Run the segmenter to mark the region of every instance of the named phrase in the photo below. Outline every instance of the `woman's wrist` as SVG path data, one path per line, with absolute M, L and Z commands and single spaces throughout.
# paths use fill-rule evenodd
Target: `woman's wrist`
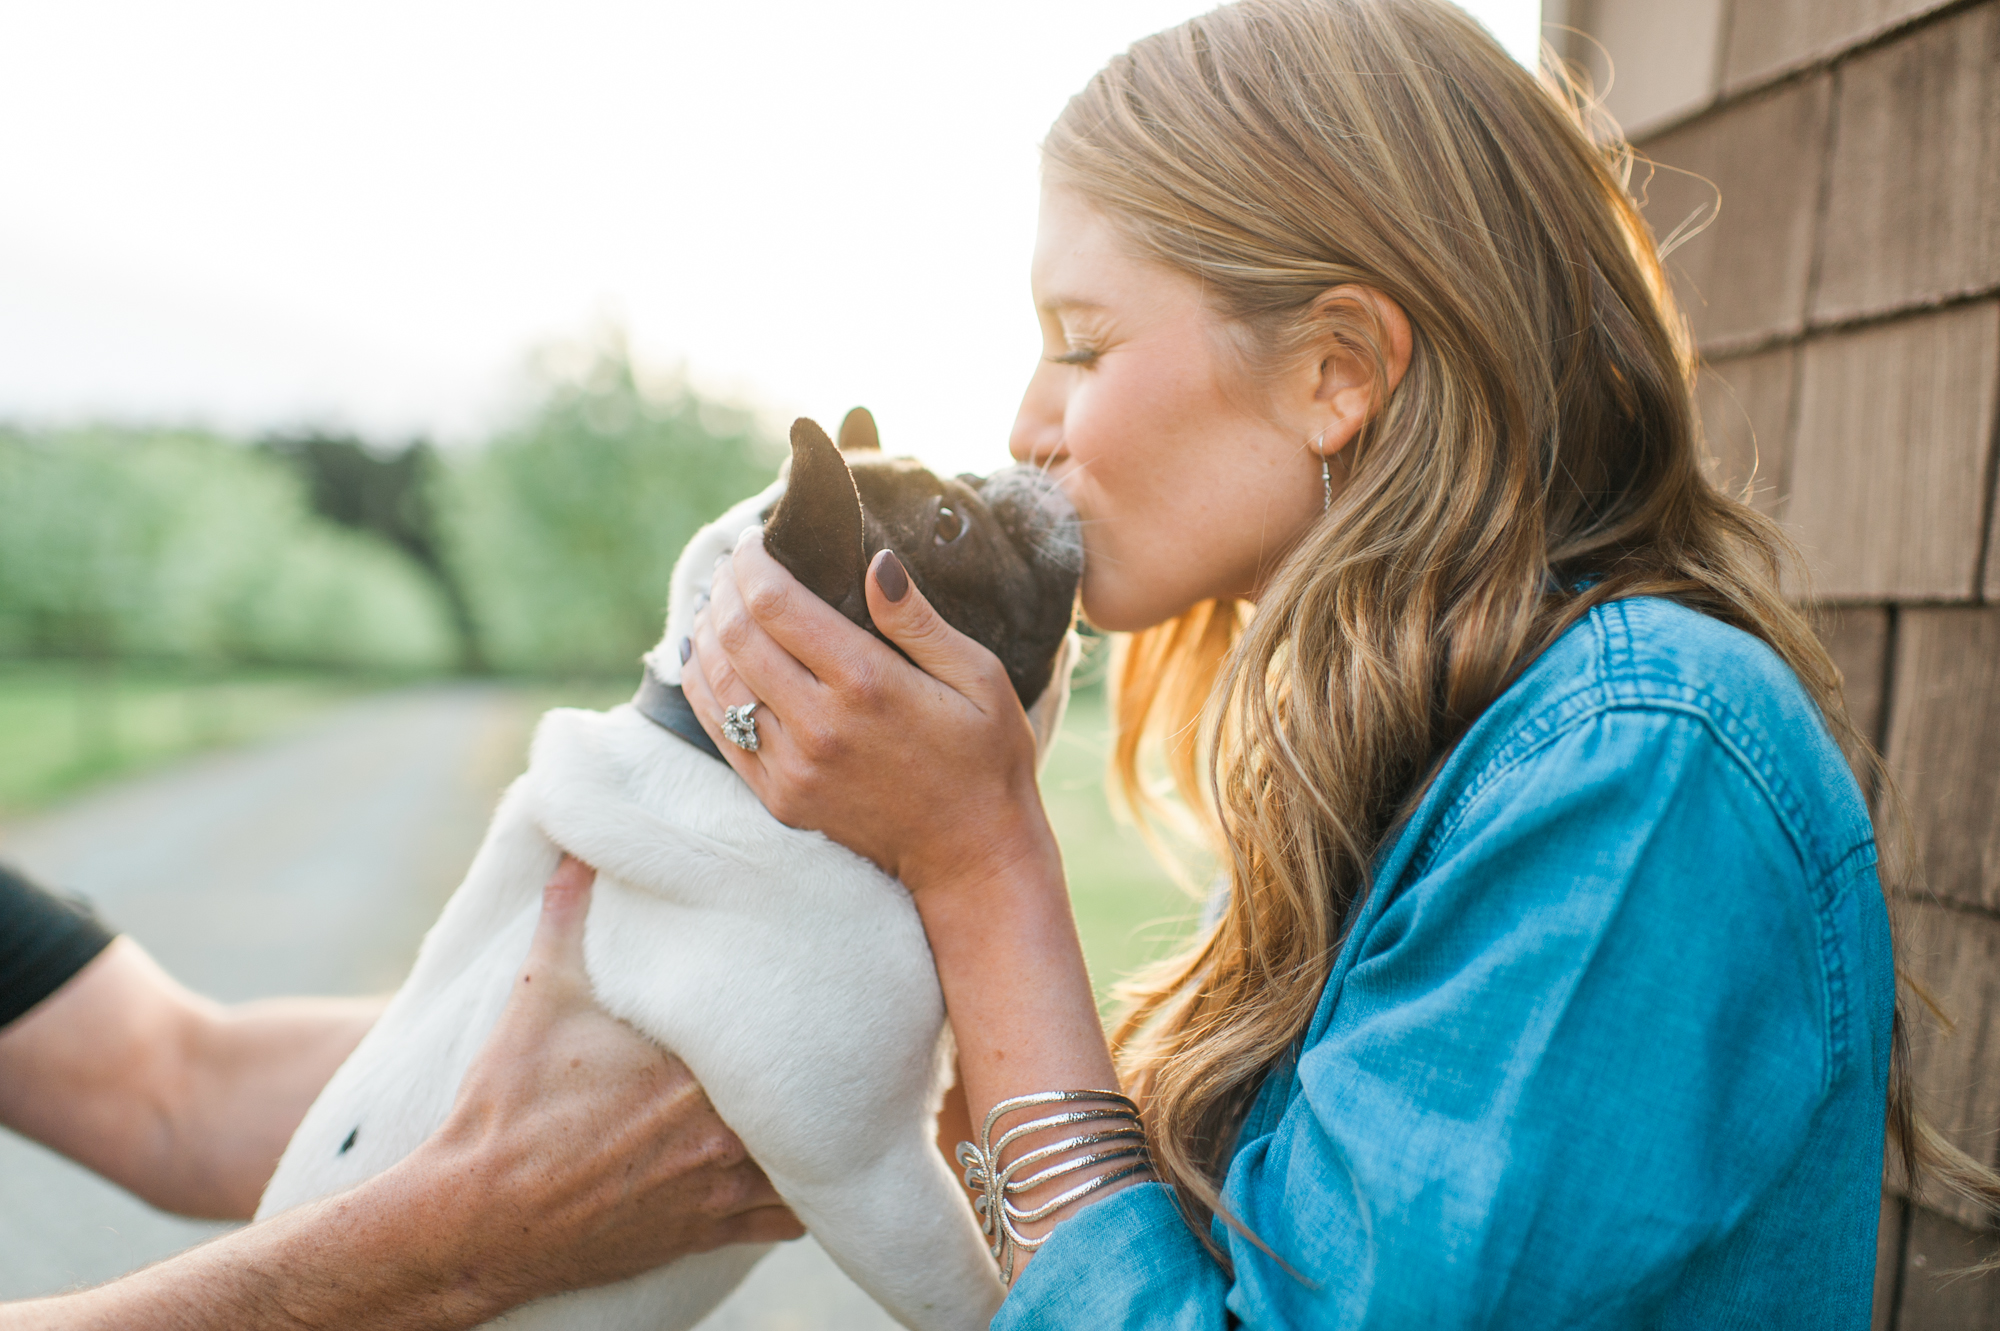
M 988 821 L 980 838 L 952 860 L 922 874 L 912 888 L 956 1029 L 975 1122 L 992 1102 L 1022 1091 L 993 1086 L 983 1105 L 978 1091 L 992 1069 L 1011 1060 L 1020 1068 L 1025 1057 L 1051 1077 L 1070 1078 L 1060 1089 L 1116 1087 L 1063 875 L 1060 851 L 1038 799 L 1014 803 L 1007 818 Z M 1053 1082 L 1027 1089 L 1059 1089 Z
M 1079 943 L 1054 839 L 1036 801 L 1032 816 L 998 832 L 982 850 L 914 892 L 932 947 L 958 1044 L 960 1073 L 975 1138 L 990 1112 L 1012 1099 L 1052 1092 L 1116 1091 L 1119 1086 Z M 1014 1178 L 1017 1190 L 1007 1197 L 1019 1214 L 1018 1234 L 1032 1243 L 1073 1213 L 1145 1178 L 1143 1157 L 1123 1149 L 1143 1143 L 1135 1137 L 1071 1141 L 1118 1126 L 1109 1120 L 1063 1120 L 1060 1107 L 1056 1123 L 1018 1135 L 995 1158 L 981 1157 L 981 1176 Z M 1016 1107 L 1004 1116 L 993 1139 L 1034 1120 L 1037 1114 Z M 1083 1194 L 1036 1220 L 1026 1217 L 1080 1188 Z M 1032 1258 L 1029 1248 L 1015 1248 L 1008 1259 L 1016 1272 Z M 1037 1186 L 1032 1178 L 1046 1169 L 1074 1163 Z M 1022 1155 L 1047 1149 L 1055 1154 L 1025 1160 Z M 1114 1104 L 1092 1098 L 1099 1111 Z
M 937 838 L 934 844 L 905 855 L 898 864 L 896 876 L 910 889 L 929 927 L 931 915 L 955 920 L 961 912 L 1037 895 L 1068 906 L 1060 850 L 1032 782 L 1026 790 L 995 801 L 994 813 L 952 828 L 950 836 Z

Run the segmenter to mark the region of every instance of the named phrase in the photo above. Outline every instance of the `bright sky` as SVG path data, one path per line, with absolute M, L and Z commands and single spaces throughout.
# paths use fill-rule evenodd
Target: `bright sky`
M 337 6 L 246 0 L 11 0 L 0 14 L 0 418 L 110 417 L 200 422 L 245 431 L 318 422 L 388 439 L 423 430 L 450 440 L 475 437 L 517 404 L 530 349 L 615 324 L 628 328 L 637 359 L 782 423 L 803 412 L 830 424 L 857 401 L 875 409 L 888 446 L 957 470 L 995 466 L 1038 343 L 1026 289 L 1037 196 L 1036 144 L 1069 95 L 1129 41 L 1210 7 L 1204 0 L 1011 0 L 1004 5 L 805 0 L 345 0 Z M 1524 61 L 1536 45 L 1540 0 L 1484 0 L 1467 6 Z

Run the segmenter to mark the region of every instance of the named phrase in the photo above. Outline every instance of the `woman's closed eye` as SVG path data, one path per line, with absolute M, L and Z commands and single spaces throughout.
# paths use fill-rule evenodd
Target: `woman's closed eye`
M 1088 366 L 1094 363 L 1101 354 L 1097 348 L 1085 345 L 1072 348 L 1065 352 L 1047 357 L 1051 363 L 1076 366 Z

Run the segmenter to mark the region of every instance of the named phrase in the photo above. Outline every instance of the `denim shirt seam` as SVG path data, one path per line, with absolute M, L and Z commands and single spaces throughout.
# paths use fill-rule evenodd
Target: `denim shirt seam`
M 1708 689 L 1678 681 L 1640 678 L 1625 601 L 1600 606 L 1590 620 L 1599 642 L 1599 664 L 1591 679 L 1539 708 L 1515 728 L 1477 769 L 1427 829 L 1404 876 L 1413 879 L 1427 870 L 1439 845 L 1458 829 L 1469 804 L 1488 787 L 1572 726 L 1616 710 L 1670 710 L 1700 719 L 1766 793 L 1822 903 L 1829 906 L 1835 889 L 1829 882 L 1851 857 L 1872 847 L 1872 837 L 1851 842 L 1836 852 L 1822 852 L 1807 828 L 1804 799 L 1780 771 L 1761 736 L 1729 703 Z M 1620 632 L 1609 631 L 1614 616 Z
M 1870 840 L 1854 847 L 1830 870 L 1827 881 L 1832 885 L 1826 907 L 1819 912 L 1823 969 L 1827 972 L 1829 1015 L 1829 1066 L 1827 1072 L 1828 1089 L 1837 1070 L 1844 1070 L 1853 1059 L 1852 1025 L 1854 1008 L 1844 950 L 1840 946 L 1839 930 L 1834 908 L 1844 896 L 1855 890 L 1862 874 L 1877 861 L 1875 844 Z
M 1575 688 L 1542 708 L 1521 723 L 1472 773 L 1445 807 L 1438 811 L 1412 855 L 1403 877 L 1412 880 L 1427 872 L 1438 849 L 1457 831 L 1469 806 L 1493 784 L 1529 758 L 1560 738 L 1569 727 L 1609 708 L 1592 696 L 1603 692 L 1600 680 Z

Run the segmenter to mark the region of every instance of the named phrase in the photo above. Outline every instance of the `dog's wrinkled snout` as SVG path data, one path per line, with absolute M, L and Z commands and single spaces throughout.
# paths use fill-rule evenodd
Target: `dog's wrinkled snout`
M 1042 470 L 1028 466 L 1013 466 L 994 472 L 977 485 L 982 499 L 1012 540 L 1036 566 L 1071 576 L 1080 575 L 1083 559 L 1080 519 L 1073 505 L 1059 485 Z

